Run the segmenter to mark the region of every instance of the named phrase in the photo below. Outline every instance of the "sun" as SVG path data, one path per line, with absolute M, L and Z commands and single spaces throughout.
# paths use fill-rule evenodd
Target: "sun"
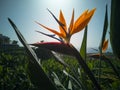
M 69 5 L 70 1 L 71 0 L 51 0 L 47 1 L 49 0 L 44 0 L 45 4 L 48 4 L 46 6 L 53 8 L 62 8 L 60 9 L 67 7 Z

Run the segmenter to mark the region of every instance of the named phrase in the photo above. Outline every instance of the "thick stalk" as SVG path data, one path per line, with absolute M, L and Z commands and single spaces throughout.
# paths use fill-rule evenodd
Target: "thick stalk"
M 95 90 L 101 90 L 101 88 L 94 76 L 93 74 L 83 59 L 78 51 L 72 46 L 72 49 L 74 53 L 74 55 L 78 61 L 78 62 L 82 67 L 84 70 L 86 74 L 87 72 L 88 77 L 90 78 L 93 83 L 95 87 Z

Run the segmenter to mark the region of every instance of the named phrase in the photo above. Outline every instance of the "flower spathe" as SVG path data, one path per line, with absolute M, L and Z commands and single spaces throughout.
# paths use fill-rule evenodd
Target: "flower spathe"
M 80 31 L 85 27 L 86 27 L 93 15 L 96 9 L 95 8 L 90 11 L 86 10 L 86 11 L 81 14 L 83 15 L 80 15 L 78 19 L 74 22 L 74 9 L 72 15 L 72 16 L 69 27 L 67 28 L 66 20 L 65 19 L 63 14 L 61 10 L 60 9 L 59 22 L 60 22 L 64 25 L 63 26 L 59 25 L 59 28 L 60 32 L 58 32 L 55 30 L 47 27 L 37 22 L 39 25 L 50 31 L 58 36 L 64 40 L 64 42 L 69 43 L 70 41 L 71 36 L 76 33 Z

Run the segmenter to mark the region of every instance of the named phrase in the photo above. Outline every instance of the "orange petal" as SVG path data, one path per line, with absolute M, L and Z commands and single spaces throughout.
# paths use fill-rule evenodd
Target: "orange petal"
M 76 27 L 79 25 L 80 21 L 84 21 L 83 20 L 88 12 L 88 10 L 87 10 L 83 12 L 82 15 L 79 16 L 79 17 L 75 22 L 73 27 L 75 28 Z M 74 32 L 74 29 L 72 28 L 71 33 L 70 31 L 71 36 Z
M 96 9 L 92 9 L 94 10 L 91 10 L 89 13 L 87 9 L 78 19 L 75 23 L 74 26 L 73 30 L 71 31 L 71 35 L 72 34 L 76 33 L 80 31 L 85 27 L 86 27 L 88 23 L 92 17 Z
M 105 52 L 107 50 L 108 46 L 108 40 L 105 40 L 103 44 L 102 51 L 103 52 Z
M 79 16 L 79 17 L 75 22 L 75 24 L 79 24 L 80 20 L 81 22 L 83 18 L 84 20 L 85 15 L 86 16 L 88 12 L 88 10 L 87 10 L 82 13 L 83 14 Z
M 43 25 L 37 22 L 35 22 L 44 28 L 48 30 L 62 38 L 66 37 L 63 35 L 63 34 L 56 31 Z
M 59 25 L 60 32 L 65 35 L 66 35 L 65 30 L 67 31 L 66 21 L 65 21 L 62 11 L 60 10 L 59 20 L 64 26 L 63 25 L 64 29 L 63 31 L 63 28 L 60 26 Z
M 71 30 L 72 30 L 74 22 L 74 8 L 73 11 L 71 21 L 69 27 L 69 32 L 68 30 L 69 34 Z

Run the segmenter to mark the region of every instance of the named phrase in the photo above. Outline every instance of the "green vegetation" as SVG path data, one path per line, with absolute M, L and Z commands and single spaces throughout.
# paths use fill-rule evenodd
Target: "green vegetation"
M 82 68 L 79 65 L 75 59 L 75 58 L 67 56 L 64 57 L 67 64 L 68 62 L 71 67 L 71 69 L 70 68 L 66 68 L 62 65 L 54 60 L 55 59 L 50 59 L 46 61 L 44 61 L 42 65 L 43 65 L 44 70 L 49 74 L 50 78 L 54 78 L 52 76 L 52 72 L 56 73 L 56 76 L 57 74 L 61 82 L 65 87 L 66 88 L 68 88 L 68 86 L 70 78 L 63 73 L 63 70 L 65 70 L 71 75 L 75 77 L 76 75 L 84 85 L 86 89 L 87 90 L 93 90 L 93 88 L 92 84 L 90 80 L 86 75 Z M 104 61 L 101 61 L 101 79 L 100 77 L 101 81 L 100 84 L 103 90 L 119 90 L 120 88 L 119 84 L 120 84 L 119 78 L 117 77 L 115 73 L 112 69 L 109 64 Z M 87 63 L 89 67 L 94 74 L 96 78 L 98 78 L 98 74 L 99 60 L 94 60 L 87 58 Z M 118 71 L 120 74 L 120 67 L 119 63 L 116 63 L 120 61 L 116 59 L 114 59 L 110 60 L 115 64 Z M 73 86 L 74 89 L 72 90 L 78 90 L 81 88 L 74 87 L 75 82 L 72 82 Z M 70 70 L 73 69 L 74 69 L 74 73 L 73 70 Z
M 8 90 L 6 89 L 13 90 L 36 90 L 35 86 L 29 78 L 28 69 L 28 62 L 29 58 L 25 55 L 27 54 L 21 55 L 22 54 L 15 55 L 1 54 L 0 57 L 0 90 Z M 72 86 L 72 90 L 79 90 L 81 85 L 76 84 L 76 81 L 71 78 L 71 77 L 66 75 L 64 72 L 65 71 L 75 78 L 79 78 L 75 80 L 83 84 L 83 87 L 82 90 L 84 90 L 83 88 L 84 88 L 87 90 L 91 90 L 93 89 L 93 85 L 88 77 L 81 67 L 79 65 L 75 58 L 71 56 L 61 55 L 62 59 L 64 59 L 66 63 L 71 67 L 69 68 L 64 66 L 58 62 L 52 57 L 47 60 L 43 60 L 42 63 L 42 67 L 43 69 L 53 82 L 56 86 L 57 86 L 58 90 L 62 90 L 63 88 L 58 82 L 55 78 L 55 74 L 58 77 L 60 82 L 64 87 L 67 90 L 70 88 L 70 84 Z M 120 88 L 120 81 L 116 74 L 112 69 L 109 64 L 104 61 L 101 61 L 101 80 L 100 84 L 103 90 L 119 90 Z M 94 74 L 96 78 L 98 78 L 98 74 L 99 60 L 87 58 L 86 62 L 91 70 Z M 110 60 L 116 67 L 119 73 L 120 73 L 120 69 L 119 60 L 114 58 Z
M 15 55 L 6 54 L 2 53 L 0 56 L 0 90 L 9 90 L 7 89 L 12 90 L 25 90 L 34 89 L 34 88 L 30 80 L 29 79 L 27 72 L 27 69 L 28 59 L 25 55 L 17 54 L 19 55 L 13 54 Z

